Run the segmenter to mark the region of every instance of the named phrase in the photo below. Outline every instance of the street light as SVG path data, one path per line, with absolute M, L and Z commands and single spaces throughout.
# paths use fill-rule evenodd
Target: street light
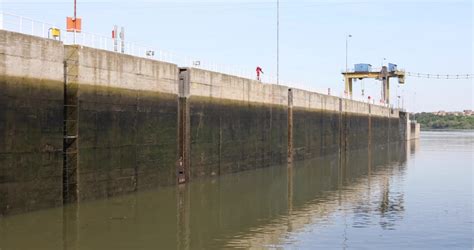
M 348 41 L 350 37 L 351 39 L 352 35 L 350 34 L 346 36 L 346 72 L 348 72 Z
M 277 58 L 277 85 L 279 85 L 279 35 L 280 37 L 279 31 L 280 29 L 279 18 L 280 20 L 279 15 L 279 0 L 277 0 L 277 25 Z

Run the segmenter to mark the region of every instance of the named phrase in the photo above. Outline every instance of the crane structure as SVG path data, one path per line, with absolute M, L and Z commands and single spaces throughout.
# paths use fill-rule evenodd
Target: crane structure
M 390 104 L 390 78 L 398 78 L 399 84 L 405 84 L 405 71 L 397 69 L 397 65 L 389 63 L 388 67 L 384 65 L 380 71 L 373 71 L 370 64 L 356 64 L 354 71 L 347 71 L 342 73 L 345 79 L 345 92 L 352 100 L 352 91 L 353 81 L 357 80 L 357 79 L 361 80 L 367 78 L 374 79 L 382 81 L 382 100 L 386 105 Z

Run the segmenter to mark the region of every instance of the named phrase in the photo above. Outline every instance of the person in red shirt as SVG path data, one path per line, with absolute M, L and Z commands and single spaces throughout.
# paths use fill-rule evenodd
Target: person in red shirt
M 260 74 L 263 74 L 264 73 L 261 67 L 259 66 L 258 65 L 256 69 L 257 79 L 259 81 L 261 81 Z

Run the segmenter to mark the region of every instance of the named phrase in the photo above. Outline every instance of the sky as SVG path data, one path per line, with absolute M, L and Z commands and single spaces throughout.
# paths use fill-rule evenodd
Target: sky
M 395 63 L 400 68 L 410 72 L 437 74 L 473 74 L 474 28 L 474 5 L 472 0 L 329 0 L 280 0 L 280 83 L 293 87 L 326 93 L 330 87 L 332 95 L 340 96 L 344 90 L 344 82 L 341 73 L 345 68 L 346 50 L 346 39 L 349 34 L 347 56 L 350 69 L 356 63 L 369 63 L 378 69 L 382 64 Z M 83 31 L 109 36 L 114 24 L 125 27 L 127 40 L 149 45 L 162 50 L 175 52 L 205 61 L 238 66 L 252 73 L 261 65 L 267 77 L 276 75 L 277 28 L 276 1 L 260 0 L 251 1 L 229 0 L 136 0 L 132 1 L 122 0 L 77 0 L 77 16 L 83 18 Z M 404 86 L 392 79 L 391 90 L 392 105 L 405 107 L 409 112 L 434 111 L 457 111 L 474 108 L 474 96 L 473 79 L 454 80 L 407 77 Z M 65 24 L 65 16 L 73 16 L 73 0 L 0 0 L 0 10 L 11 13 L 56 24 L 62 28 Z M 381 82 L 367 79 L 354 83 L 354 99 L 365 100 L 368 96 L 380 100 Z

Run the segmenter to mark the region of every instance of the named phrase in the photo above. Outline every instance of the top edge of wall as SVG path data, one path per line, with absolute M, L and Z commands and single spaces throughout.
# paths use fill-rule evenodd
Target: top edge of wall
M 65 45 L 65 58 L 68 69 L 76 64 L 78 74 L 76 83 L 83 85 L 88 85 L 118 88 L 141 91 L 145 91 L 167 93 L 178 95 L 178 67 L 174 64 L 114 52 L 87 47 L 74 45 Z
M 78 48 L 84 51 L 94 51 L 119 57 L 132 59 L 135 60 L 141 60 L 153 63 L 162 64 L 166 64 L 178 67 L 178 65 L 174 63 L 171 63 L 166 61 L 158 60 L 153 58 L 139 57 L 141 56 L 131 55 L 126 53 L 122 53 L 118 51 L 113 51 L 102 49 L 90 47 L 82 45 L 65 44 L 64 46 L 66 49 L 71 48 Z
M 261 103 L 288 106 L 288 86 L 265 83 L 251 79 L 233 75 L 197 68 L 189 67 L 191 68 L 181 68 L 182 71 L 188 72 L 189 78 L 189 96 L 204 97 L 208 98 L 232 100 L 255 103 Z
M 62 42 L 19 33 L 10 31 L 0 30 L 0 54 L 3 54 L 0 71 L 3 76 L 28 78 L 33 79 L 57 81 L 62 82 L 64 79 L 63 62 L 64 58 L 64 48 Z

